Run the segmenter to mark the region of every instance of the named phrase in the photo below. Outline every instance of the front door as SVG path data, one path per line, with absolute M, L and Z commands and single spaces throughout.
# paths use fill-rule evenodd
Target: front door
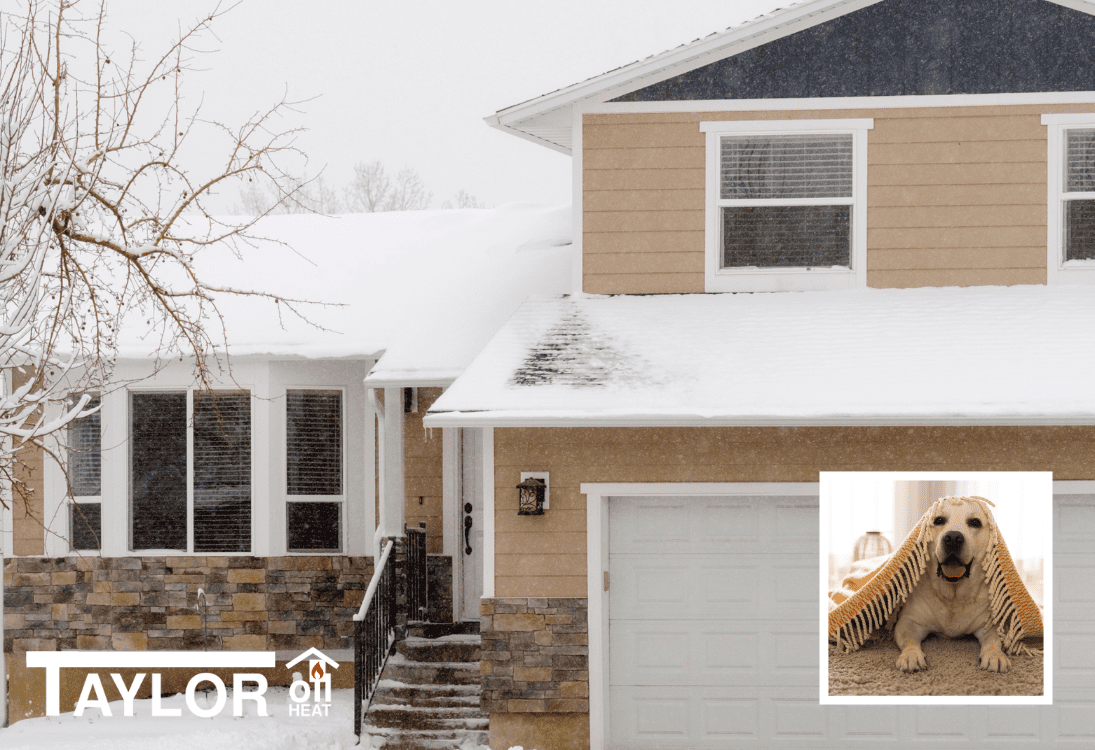
M 460 602 L 461 614 L 460 619 L 478 621 L 480 617 L 480 602 L 483 592 L 483 535 L 482 500 L 483 486 L 482 463 L 482 431 L 478 429 L 460 429 L 460 523 L 457 555 L 462 568 L 462 590 Z

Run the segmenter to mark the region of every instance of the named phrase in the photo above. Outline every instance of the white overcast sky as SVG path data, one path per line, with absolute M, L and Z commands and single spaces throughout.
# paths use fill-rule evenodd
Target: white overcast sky
M 220 40 L 208 40 L 217 51 L 198 61 L 208 71 L 189 77 L 186 91 L 193 102 L 204 95 L 203 112 L 239 122 L 253 112 L 278 100 L 286 90 L 291 99 L 310 99 L 299 122 L 310 130 L 298 142 L 309 157 L 308 176 L 323 168 L 328 182 L 337 186 L 349 181 L 354 163 L 378 158 L 395 170 L 405 165 L 417 169 L 434 193 L 433 208 L 462 188 L 492 206 L 511 201 L 570 202 L 570 157 L 490 128 L 482 119 L 499 110 L 734 25 L 790 3 L 786 0 L 554 0 L 548 3 L 507 0 L 421 0 L 417 2 L 358 0 L 244 0 L 214 26 Z M 151 52 L 161 50 L 163 41 L 217 4 L 211 0 L 107 0 L 112 27 L 128 31 Z M 239 196 L 224 196 L 225 209 Z

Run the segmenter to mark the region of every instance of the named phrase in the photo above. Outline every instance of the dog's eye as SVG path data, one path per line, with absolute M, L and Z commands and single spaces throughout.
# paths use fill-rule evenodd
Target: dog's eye
M 971 528 L 981 528 L 982 524 L 981 520 L 977 518 L 970 518 L 967 522 Z
M 942 525 L 946 523 L 946 519 L 942 516 L 937 516 L 934 520 L 934 525 Z

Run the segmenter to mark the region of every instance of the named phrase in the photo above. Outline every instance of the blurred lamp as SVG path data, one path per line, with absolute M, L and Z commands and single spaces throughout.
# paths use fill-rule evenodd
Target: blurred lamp
M 856 541 L 853 551 L 852 560 L 855 561 L 892 553 L 893 549 L 891 543 L 884 537 L 880 531 L 868 531 Z

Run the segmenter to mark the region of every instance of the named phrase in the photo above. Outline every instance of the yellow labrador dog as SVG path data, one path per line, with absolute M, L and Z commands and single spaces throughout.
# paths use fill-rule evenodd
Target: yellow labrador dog
M 947 497 L 941 504 L 931 522 L 927 568 L 908 598 L 894 628 L 894 638 L 901 651 L 896 664 L 901 671 L 910 672 L 928 669 L 921 643 L 927 635 L 933 633 L 952 638 L 974 633 L 980 642 L 979 668 L 994 672 L 1008 672 L 1011 662 L 1001 648 L 1001 639 L 996 627 L 991 621 L 989 590 L 981 560 L 991 549 L 994 521 L 981 504 L 967 498 Z

